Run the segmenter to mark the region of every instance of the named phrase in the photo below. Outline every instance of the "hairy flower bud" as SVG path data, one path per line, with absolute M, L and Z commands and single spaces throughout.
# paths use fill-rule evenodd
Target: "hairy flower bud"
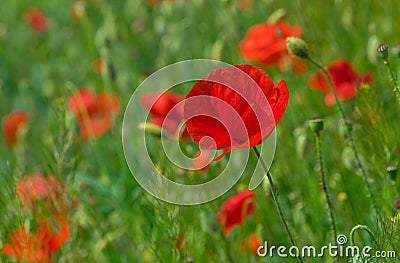
M 296 56 L 304 59 L 309 58 L 309 50 L 306 42 L 303 40 L 299 38 L 295 37 L 289 37 L 286 39 L 287 47 L 290 53 Z

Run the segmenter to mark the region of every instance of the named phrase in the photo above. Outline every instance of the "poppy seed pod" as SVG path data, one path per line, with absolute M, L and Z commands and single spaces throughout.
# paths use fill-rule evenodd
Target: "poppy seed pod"
M 388 45 L 384 44 L 380 44 L 377 48 L 377 52 L 380 58 L 384 59 L 385 61 L 388 57 L 388 49 L 389 49 Z
M 388 174 L 393 181 L 396 181 L 397 176 L 397 172 L 398 168 L 396 165 L 391 165 L 387 167 L 386 170 Z
M 324 119 L 320 117 L 315 117 L 311 119 L 310 118 L 309 123 L 310 128 L 314 133 L 318 134 L 321 130 L 322 131 L 324 127 Z
M 287 47 L 290 53 L 294 55 L 303 59 L 305 59 L 309 58 L 309 50 L 307 45 L 305 41 L 299 38 L 295 37 L 288 37 L 286 40 Z

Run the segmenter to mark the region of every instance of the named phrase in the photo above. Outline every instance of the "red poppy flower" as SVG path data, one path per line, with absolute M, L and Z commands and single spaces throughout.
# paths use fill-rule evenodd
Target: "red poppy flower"
M 153 93 L 145 94 L 140 97 L 140 102 L 143 107 L 144 108 L 149 111 L 150 118 L 149 122 L 157 126 L 164 128 L 168 133 L 171 137 L 175 137 L 179 132 L 179 126 L 183 120 L 183 110 L 182 105 L 175 106 L 179 103 L 184 99 L 183 95 L 176 94 L 170 91 L 168 91 L 161 94 L 159 93 Z M 188 138 L 186 128 L 180 136 L 180 138 Z M 175 107 L 173 111 L 172 109 Z
M 244 239 L 240 245 L 240 249 L 242 253 L 248 252 L 253 254 L 256 256 L 258 256 L 258 248 L 263 245 L 261 240 L 260 239 L 257 234 L 254 233 Z
M 19 135 L 24 129 L 29 120 L 29 117 L 27 113 L 23 111 L 13 111 L 4 118 L 2 123 L 2 127 L 3 137 L 6 144 L 11 148 L 12 148 L 17 145 Z
M 348 60 L 340 58 L 330 64 L 327 68 L 328 73 L 332 79 L 334 86 L 336 92 L 339 100 L 347 100 L 352 98 L 356 95 L 358 91 L 358 87 L 363 83 L 369 83 L 372 79 L 372 74 L 368 73 L 363 75 L 358 75 L 358 74 Z M 318 71 L 309 81 L 309 85 L 313 88 L 328 94 L 325 97 L 325 103 L 330 106 L 335 105 L 335 99 L 333 94 L 330 89 L 329 84 L 322 71 Z
M 109 93 L 102 91 L 104 92 L 99 93 L 97 99 L 98 106 L 101 112 L 105 113 L 103 114 L 112 113 L 117 113 L 120 111 L 120 107 L 118 99 L 116 95 L 111 93 Z
M 289 96 L 288 90 L 283 80 L 276 87 L 271 78 L 260 68 L 249 65 L 237 65 L 216 70 L 211 73 L 194 85 L 186 97 L 184 107 L 184 116 L 188 132 L 194 141 L 205 149 L 215 150 L 226 149 L 216 160 L 221 158 L 234 148 L 249 148 L 258 145 L 269 136 L 285 112 Z
M 306 66 L 305 62 L 289 53 L 286 47 L 286 37 L 301 37 L 301 27 L 294 25 L 293 27 L 283 20 L 275 23 L 266 22 L 264 23 L 255 25 L 248 30 L 244 39 L 239 43 L 239 51 L 245 59 L 256 62 L 266 67 L 277 66 L 282 70 L 285 70 L 287 65 L 286 60 L 288 59 L 296 73 L 301 73 L 306 70 Z
M 236 226 L 241 224 L 253 213 L 255 206 L 255 197 L 254 193 L 250 190 L 246 190 L 239 193 L 225 201 L 222 206 L 221 210 L 218 215 L 217 219 L 222 228 L 224 235 L 228 235 L 232 229 Z
M 47 17 L 41 12 L 35 8 L 28 8 L 23 14 L 23 16 L 33 29 L 38 30 L 36 31 L 41 31 L 43 32 L 48 30 L 49 26 L 49 22 Z
M 70 224 L 69 220 L 65 214 L 55 215 L 55 220 L 56 232 L 53 233 L 52 239 L 50 243 L 50 247 L 51 247 L 53 251 L 55 251 L 61 248 L 64 244 L 70 237 Z
M 114 124 L 114 117 L 113 115 L 118 113 L 120 109 L 118 99 L 115 94 L 104 92 L 97 94 L 86 88 L 82 88 L 70 96 L 68 103 L 68 108 L 74 116 L 80 128 L 80 138 L 83 142 L 91 138 L 98 138 L 111 129 Z
M 45 176 L 36 173 L 26 176 L 17 184 L 16 191 L 19 198 L 25 210 L 36 206 L 36 204 L 39 200 L 43 200 L 47 203 L 49 207 L 53 207 L 53 202 L 56 202 L 60 196 L 62 188 L 58 181 L 54 177 L 50 176 Z
M 50 222 L 46 221 L 40 224 L 38 229 L 32 235 L 27 228 L 21 226 L 9 234 L 8 238 L 10 243 L 3 245 L 2 250 L 3 253 L 18 260 L 23 260 L 29 263 L 50 263 L 54 255 L 69 238 L 70 233 L 64 229 L 59 229 L 56 233 L 52 228 Z

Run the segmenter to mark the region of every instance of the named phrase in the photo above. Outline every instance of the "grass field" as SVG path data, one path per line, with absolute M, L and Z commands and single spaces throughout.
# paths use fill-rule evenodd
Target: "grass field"
M 246 168 L 239 182 L 220 197 L 199 205 L 176 205 L 157 199 L 142 188 L 132 175 L 124 156 L 122 134 L 124 113 L 132 94 L 145 79 L 158 70 L 177 62 L 195 59 L 211 59 L 235 65 L 248 64 L 261 67 L 276 84 L 283 79 L 291 96 L 276 129 L 276 150 L 270 170 L 279 203 L 297 247 L 314 246 L 318 249 L 338 241 L 334 236 L 326 197 L 320 183 L 321 169 L 317 155 L 316 134 L 310 130 L 309 120 L 317 115 L 324 118 L 324 129 L 318 133 L 327 189 L 337 232 L 349 239 L 342 246 L 371 246 L 371 256 L 377 251 L 397 253 L 397 258 L 331 257 L 327 251 L 323 257 L 303 257 L 301 262 L 398 262 L 400 255 L 400 180 L 396 175 L 400 152 L 400 91 L 396 78 L 400 73 L 399 1 L 394 0 L 336 1 L 208 0 L 147 1 L 143 0 L 64 0 L 42 1 L 1 0 L 0 7 L 0 114 L 3 136 L 0 146 L 0 262 L 275 262 L 297 262 L 296 257 L 279 257 L 276 247 L 273 256 L 259 257 L 256 252 L 259 245 L 282 246 L 289 248 L 292 244 L 275 205 L 274 190 L 267 178 L 252 192 L 249 200 L 233 204 L 226 201 L 245 193 L 258 158 L 254 151 L 249 151 L 249 162 L 236 164 Z M 245 149 L 236 149 L 202 171 L 189 171 L 174 167 L 162 151 L 157 116 L 152 112 L 146 141 L 149 154 L 159 172 L 174 181 L 186 184 L 200 184 L 217 177 L 225 167 L 230 156 Z M 341 104 L 335 100 L 327 81 L 317 67 L 305 59 L 294 58 L 283 46 L 287 36 L 299 37 L 307 42 L 311 58 L 327 68 L 333 80 Z M 284 26 L 260 32 L 242 48 L 251 28 L 265 22 L 272 28 L 285 23 L 302 31 L 287 35 Z M 259 59 L 260 53 L 272 54 L 272 45 L 256 52 L 254 47 L 269 41 L 273 44 L 275 37 L 279 42 L 281 62 L 274 58 Z M 192 159 L 199 149 L 189 134 L 179 142 L 183 151 Z M 154 172 L 140 168 L 146 154 L 132 147 L 135 158 L 132 164 L 143 177 Z M 179 101 L 190 92 L 196 80 L 173 87 Z M 388 60 L 394 80 L 376 49 L 380 43 L 388 44 Z M 332 72 L 330 65 L 339 59 L 350 64 L 358 75 L 353 77 L 349 67 Z M 324 87 L 310 87 L 319 71 Z M 346 78 L 355 79 L 340 90 L 337 83 Z M 225 231 L 231 214 L 234 218 L 233 228 Z M 138 107 L 151 112 L 144 102 L 134 101 Z M 140 138 L 132 136 L 132 146 L 140 143 Z M 343 121 L 338 105 L 342 107 L 347 122 Z

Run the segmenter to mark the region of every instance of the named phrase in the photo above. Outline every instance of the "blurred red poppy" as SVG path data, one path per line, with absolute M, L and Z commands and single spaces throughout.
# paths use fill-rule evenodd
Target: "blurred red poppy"
M 339 58 L 327 66 L 327 70 L 332 80 L 339 100 L 347 100 L 352 98 L 356 95 L 358 91 L 358 87 L 363 83 L 367 83 L 371 82 L 372 78 L 372 73 L 367 73 L 363 75 L 359 75 L 348 60 L 341 58 Z M 335 105 L 335 99 L 333 94 L 330 89 L 329 84 L 322 71 L 318 71 L 309 81 L 309 85 L 313 88 L 328 94 L 325 97 L 325 103 L 330 106 Z
M 119 112 L 120 108 L 117 96 L 113 93 L 103 92 L 98 95 L 89 89 L 85 88 L 78 89 L 78 91 L 71 95 L 68 101 L 68 108 L 74 116 L 80 128 L 80 140 L 85 141 L 91 138 L 98 138 L 111 129 L 114 124 L 114 115 Z
M 8 235 L 9 244 L 4 244 L 2 248 L 2 252 L 7 255 L 18 260 L 23 260 L 29 263 L 50 263 L 54 255 L 69 238 L 70 234 L 69 229 L 61 228 L 56 232 L 52 229 L 50 222 L 46 221 L 40 223 L 38 228 L 32 235 L 27 228 L 22 226 L 16 229 Z
M 167 91 L 162 94 L 158 93 L 153 93 L 143 94 L 140 98 L 140 102 L 143 108 L 149 111 L 150 118 L 149 122 L 157 126 L 165 128 L 165 129 L 171 137 L 177 136 L 179 132 L 179 126 L 183 120 L 183 110 L 182 105 L 179 105 L 172 111 L 173 108 L 184 99 L 183 95 L 176 94 L 170 91 Z M 180 139 L 188 138 L 188 136 L 186 129 L 180 135 Z
M 13 148 L 17 144 L 19 136 L 26 126 L 29 120 L 29 117 L 27 113 L 23 111 L 13 111 L 4 118 L 2 122 L 2 126 L 3 138 L 6 144 L 11 148 Z
M 264 23 L 255 25 L 248 30 L 244 38 L 239 45 L 239 51 L 244 58 L 251 61 L 255 61 L 261 65 L 266 67 L 277 66 L 282 70 L 285 70 L 287 66 L 287 59 L 291 64 L 295 73 L 303 73 L 307 68 L 305 62 L 289 53 L 286 47 L 286 37 L 301 37 L 301 27 L 294 25 L 293 27 L 284 21 L 279 21 L 275 23 L 265 22 Z
M 228 235 L 234 227 L 241 224 L 253 213 L 255 206 L 255 194 L 250 190 L 246 190 L 241 192 L 230 198 L 224 202 L 220 211 L 217 217 L 217 219 L 222 228 L 224 235 Z
M 32 28 L 38 31 L 42 31 L 43 32 L 48 30 L 49 26 L 49 22 L 47 17 L 41 12 L 35 8 L 29 8 L 24 11 L 23 16 L 28 23 L 29 23 Z
M 44 176 L 38 173 L 35 173 L 30 175 L 26 176 L 17 184 L 16 189 L 17 194 L 22 204 L 24 209 L 32 208 L 35 207 L 38 201 L 45 201 L 49 208 L 54 206 L 54 204 L 60 197 L 62 190 L 62 188 L 58 181 L 52 176 Z
M 114 94 L 109 93 L 102 91 L 104 92 L 99 93 L 97 97 L 97 100 L 98 106 L 101 112 L 106 113 L 117 113 L 120 111 L 120 107 L 118 99 L 116 95 Z
M 253 233 L 247 237 L 241 242 L 240 247 L 241 252 L 245 253 L 247 252 L 251 253 L 256 256 L 258 256 L 258 255 L 257 251 L 259 247 L 263 245 L 261 240 L 260 239 L 257 234 Z
M 226 149 L 215 161 L 219 159 L 234 148 L 249 148 L 258 145 L 269 136 L 285 112 L 289 97 L 288 88 L 283 80 L 276 87 L 271 78 L 260 68 L 249 65 L 237 65 L 232 67 L 222 68 L 214 71 L 195 84 L 187 95 L 184 106 L 184 116 L 188 132 L 194 141 L 205 149 L 215 150 Z

